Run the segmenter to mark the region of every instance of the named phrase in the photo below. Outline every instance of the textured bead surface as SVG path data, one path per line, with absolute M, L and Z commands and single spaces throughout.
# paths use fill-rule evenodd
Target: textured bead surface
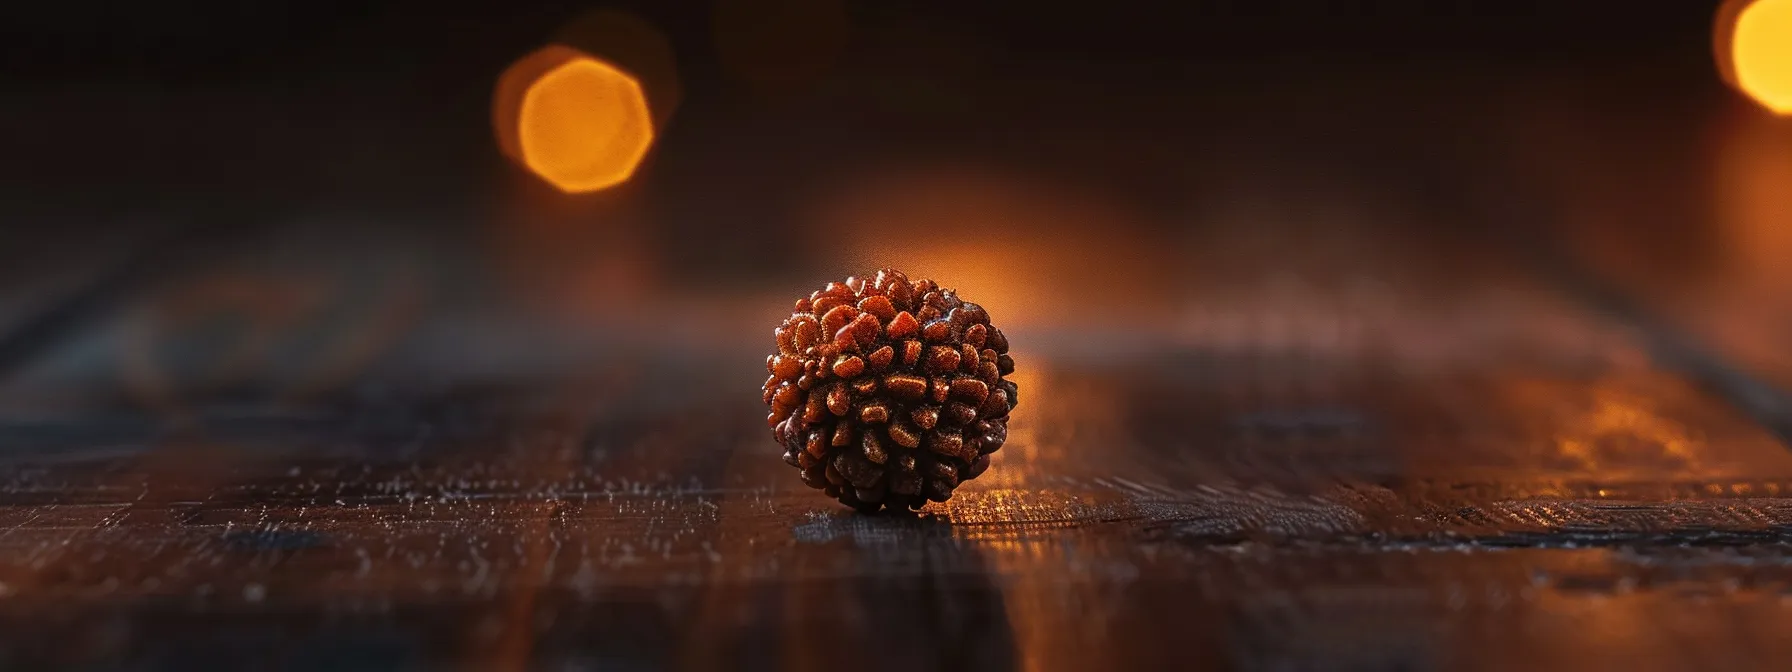
M 982 474 L 1006 438 L 1008 413 L 1017 403 L 1017 386 L 1003 377 L 1015 370 L 1005 334 L 990 322 L 989 312 L 927 279 L 912 281 L 898 270 L 884 269 L 868 280 L 855 277 L 832 283 L 796 302 L 793 314 L 773 331 L 777 352 L 766 360 L 769 373 L 761 396 L 772 409 L 767 422 L 788 463 L 801 470 L 802 482 L 858 510 L 918 509 L 928 501 L 946 501 L 960 483 Z

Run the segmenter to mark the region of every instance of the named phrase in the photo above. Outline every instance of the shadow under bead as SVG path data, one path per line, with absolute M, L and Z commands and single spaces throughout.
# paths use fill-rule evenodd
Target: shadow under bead
M 981 475 L 1006 439 L 1008 414 L 1017 402 L 1017 386 L 1003 377 L 1015 371 L 1006 336 L 990 320 L 988 311 L 927 279 L 913 281 L 895 269 L 882 269 L 870 280 L 854 277 L 831 283 L 796 302 L 792 315 L 774 331 L 777 352 L 769 357 L 762 399 L 771 407 L 767 422 L 788 463 L 800 470 L 802 482 L 858 510 L 920 509 L 927 501 L 947 501 L 959 484 Z

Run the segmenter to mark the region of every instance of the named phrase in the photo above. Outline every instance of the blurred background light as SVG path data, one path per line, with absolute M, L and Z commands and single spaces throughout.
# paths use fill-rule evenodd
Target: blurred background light
M 1777 115 L 1792 115 L 1792 0 L 1730 0 L 1720 7 L 1716 25 L 1715 46 L 1719 67 L 1725 81 Z
M 599 319 L 627 313 L 652 293 L 657 258 L 642 180 L 635 176 L 682 101 L 683 87 L 671 41 L 658 25 L 631 11 L 608 7 L 581 12 L 561 22 L 547 38 L 548 45 L 515 62 L 499 80 L 492 113 L 501 148 L 511 159 L 564 192 L 587 193 L 587 197 L 569 198 L 524 184 L 508 192 L 489 222 L 490 248 L 502 281 L 522 310 L 554 319 Z
M 829 271 L 844 275 L 892 265 L 918 277 L 931 277 L 986 306 L 1014 334 L 1073 322 L 1086 331 L 1123 323 L 1132 328 L 1164 319 L 1178 262 L 1175 245 L 1143 235 L 1153 223 L 1122 200 L 1104 191 L 997 164 L 976 165 L 963 157 L 884 164 L 848 177 L 804 207 L 802 219 L 812 241 L 827 241 L 806 252 L 836 263 Z
M 551 37 L 550 43 L 568 47 L 593 56 L 631 75 L 645 95 L 656 136 L 662 134 L 671 116 L 682 100 L 683 91 L 671 42 L 667 36 L 652 23 L 638 15 L 616 8 L 604 8 L 584 12 L 565 22 Z
M 653 141 L 654 132 L 645 94 L 633 75 L 592 56 L 563 45 L 550 45 L 519 60 L 501 76 L 494 105 L 494 121 L 503 153 L 562 191 L 574 193 L 600 190 L 625 182 L 633 175 Z

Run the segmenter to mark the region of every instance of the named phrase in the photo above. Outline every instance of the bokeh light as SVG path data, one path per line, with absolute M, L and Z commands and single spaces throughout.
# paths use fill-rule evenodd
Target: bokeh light
M 1725 81 L 1776 114 L 1792 116 L 1792 0 L 1728 0 L 1719 10 L 1714 43 L 1720 71 Z
M 564 192 L 593 192 L 620 184 L 632 177 L 654 140 L 654 125 L 644 89 L 632 73 L 567 45 L 550 45 L 517 61 L 501 76 L 494 100 L 494 123 L 503 153 Z
M 616 8 L 602 8 L 579 14 L 561 26 L 553 35 L 550 42 L 596 56 L 603 61 L 631 74 L 645 93 L 656 135 L 662 134 L 672 114 L 682 101 L 682 85 L 671 40 L 652 23 L 641 16 Z
M 1141 234 L 1148 227 L 1142 215 L 1106 193 L 1000 166 L 948 159 L 886 165 L 848 178 L 807 205 L 804 216 L 813 240 L 829 240 L 813 252 L 839 261 L 829 272 L 857 273 L 886 266 L 900 268 L 912 276 L 932 278 L 983 305 L 1010 332 L 1055 328 L 1075 319 L 1091 330 L 1122 323 L 1137 329 L 1167 319 L 1173 285 L 1166 279 L 1179 266 L 1175 248 Z

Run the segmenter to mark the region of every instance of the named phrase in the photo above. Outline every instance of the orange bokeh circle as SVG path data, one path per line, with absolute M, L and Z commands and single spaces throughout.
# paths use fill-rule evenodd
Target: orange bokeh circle
M 1725 82 L 1742 92 L 1776 114 L 1792 116 L 1792 0 L 1728 0 L 1719 9 L 1714 30 L 1714 50 L 1720 73 Z
M 493 120 L 503 154 L 561 190 L 573 193 L 597 191 L 626 182 L 638 168 L 655 139 L 654 122 L 643 87 L 634 75 L 617 66 L 572 47 L 555 44 L 544 47 L 516 61 L 500 78 L 494 100 Z

